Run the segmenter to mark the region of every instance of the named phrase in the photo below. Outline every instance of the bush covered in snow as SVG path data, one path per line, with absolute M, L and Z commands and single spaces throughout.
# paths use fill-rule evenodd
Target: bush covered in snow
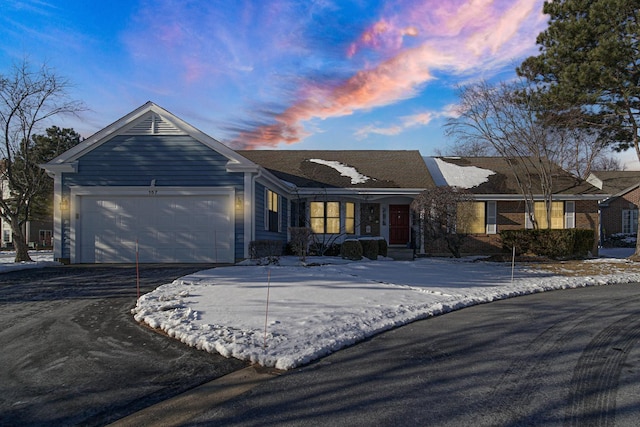
M 604 247 L 629 247 L 631 248 L 636 246 L 636 235 L 634 234 L 618 233 L 607 236 L 603 243 Z

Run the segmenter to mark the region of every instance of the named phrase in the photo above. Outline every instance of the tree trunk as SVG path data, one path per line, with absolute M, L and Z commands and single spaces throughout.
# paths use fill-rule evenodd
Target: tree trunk
M 640 261 L 640 214 L 638 216 L 638 224 L 636 236 L 636 246 L 634 254 L 630 257 L 633 261 Z M 638 210 L 639 208 L 639 214 L 640 212 L 640 206 L 637 206 Z
M 13 242 L 16 253 L 15 262 L 31 262 L 32 260 L 28 252 L 28 246 L 26 241 L 24 232 L 17 218 L 13 218 L 10 224 L 12 230 Z

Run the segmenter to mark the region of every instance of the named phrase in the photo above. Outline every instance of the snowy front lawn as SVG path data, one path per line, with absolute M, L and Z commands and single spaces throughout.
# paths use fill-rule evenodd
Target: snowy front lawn
M 321 260 L 336 264 L 303 267 L 296 258 L 282 257 L 280 266 L 236 266 L 212 269 L 186 276 L 142 296 L 132 311 L 136 320 L 160 329 L 190 346 L 263 365 L 287 370 L 309 362 L 382 331 L 420 319 L 476 304 L 548 290 L 640 281 L 640 269 L 632 268 L 624 272 L 593 276 L 566 276 L 520 266 L 516 268 L 513 279 L 510 265 L 464 259 L 460 260 L 430 258 L 413 261 L 364 261 L 347 263 L 337 258 Z
M 0 251 L 0 273 L 33 268 L 39 268 L 51 266 L 58 266 L 62 264 L 53 261 L 53 252 L 44 250 L 45 251 L 30 251 L 29 254 L 33 261 L 34 262 L 28 262 L 16 263 L 14 262 L 16 254 L 14 251 Z

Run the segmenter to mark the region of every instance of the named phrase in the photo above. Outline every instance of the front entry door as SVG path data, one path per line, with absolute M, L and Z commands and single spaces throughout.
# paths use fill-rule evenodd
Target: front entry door
M 389 205 L 389 225 L 390 227 L 389 244 L 399 244 L 406 245 L 410 240 L 410 222 L 409 205 Z

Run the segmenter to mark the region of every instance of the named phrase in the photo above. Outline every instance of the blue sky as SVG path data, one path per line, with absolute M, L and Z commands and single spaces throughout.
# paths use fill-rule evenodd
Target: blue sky
M 87 137 L 150 100 L 233 148 L 328 149 L 416 149 L 429 156 L 451 142 L 443 136 L 443 124 L 455 100 L 455 87 L 478 79 L 501 80 L 514 77 L 514 68 L 527 56 L 536 54 L 535 38 L 546 26 L 541 0 L 406 0 L 384 1 L 350 0 L 224 0 L 135 0 L 100 2 L 81 0 L 2 0 L 0 7 L 0 73 L 6 73 L 12 64 L 26 58 L 35 66 L 45 63 L 73 84 L 71 95 L 90 108 L 77 119 L 67 119 L 54 124 L 73 128 Z

